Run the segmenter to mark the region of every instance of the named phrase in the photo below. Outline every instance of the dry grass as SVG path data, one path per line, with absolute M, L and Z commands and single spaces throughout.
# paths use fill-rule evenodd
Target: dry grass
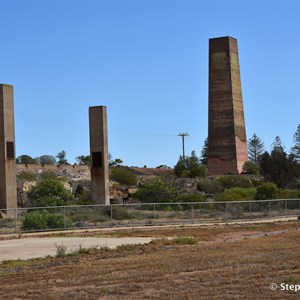
M 1 282 L 0 299 L 160 299 L 300 299 L 300 292 L 271 291 L 268 286 L 273 282 L 279 284 L 283 282 L 291 284 L 300 284 L 300 223 L 288 223 L 245 226 L 175 228 L 140 230 L 139 229 L 115 232 L 114 235 L 129 236 L 154 236 L 163 238 L 149 244 L 115 250 L 102 249 L 94 253 L 72 257 L 31 260 L 24 263 L 5 262 L 0 265 L 0 278 Z M 179 244 L 166 239 L 171 237 L 193 237 L 198 243 L 186 244 Z M 98 236 L 104 234 L 100 232 L 92 234 Z M 90 235 L 83 232 L 82 235 Z

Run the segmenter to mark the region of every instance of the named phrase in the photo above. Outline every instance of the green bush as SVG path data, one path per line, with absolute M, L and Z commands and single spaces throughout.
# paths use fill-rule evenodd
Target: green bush
M 89 205 L 93 204 L 92 201 L 92 196 L 91 191 L 85 188 L 83 188 L 80 190 L 81 191 L 74 194 L 76 195 L 77 193 L 77 199 L 76 204 L 79 205 Z
M 278 189 L 274 183 L 268 183 L 257 187 L 257 191 L 255 195 L 255 199 L 258 200 L 274 199 L 278 198 Z
M 63 184 L 56 180 L 49 179 L 38 182 L 38 184 L 30 189 L 27 195 L 29 200 L 32 207 L 36 207 L 57 206 L 66 205 L 72 198 L 72 194 L 64 188 Z
M 121 206 L 111 206 L 113 207 L 108 207 L 104 210 L 104 214 L 110 217 L 111 215 L 111 208 L 112 210 L 112 218 L 115 220 L 121 220 L 132 219 L 136 216 L 133 215 L 135 214 L 131 212 L 125 207 Z
M 300 198 L 300 192 L 299 190 L 283 189 L 279 189 L 278 192 L 278 198 L 281 199 L 289 199 Z
M 22 171 L 17 175 L 19 176 L 17 176 L 19 180 L 24 181 L 35 181 L 37 180 L 37 176 L 33 172 L 27 171 Z
M 223 192 L 219 193 L 215 196 L 215 200 L 218 201 L 235 201 L 252 200 L 255 198 L 256 190 L 255 188 L 232 188 L 228 189 L 225 189 Z
M 55 229 L 64 228 L 64 219 L 63 215 L 55 213 L 49 213 L 48 211 L 44 210 L 36 210 L 28 213 L 26 215 L 23 221 L 22 225 L 22 229 L 25 230 L 36 230 Z M 71 224 L 67 224 L 67 228 L 71 226 Z
M 227 189 L 235 187 L 246 188 L 251 188 L 252 186 L 252 185 L 251 181 L 243 176 L 239 175 L 224 175 L 215 180 L 217 181 L 221 184 L 223 189 Z
M 176 201 L 179 191 L 175 184 L 174 180 L 169 180 L 161 178 L 156 178 L 151 180 L 140 186 L 138 190 L 133 196 L 136 199 L 143 203 L 161 203 L 176 202 Z
M 47 171 L 43 171 L 40 176 L 41 178 L 41 180 L 53 180 L 58 179 L 58 177 L 56 173 L 53 171 L 49 170 Z
M 206 178 L 200 178 L 198 181 L 197 185 L 197 189 L 202 192 L 204 192 L 208 194 L 214 194 L 219 192 L 222 190 L 222 186 L 220 182 L 219 181 Z
M 37 230 L 46 229 L 47 227 L 47 211 L 33 211 L 28 213 L 27 213 L 23 222 L 22 227 L 23 230 Z
M 122 184 L 132 185 L 136 185 L 137 183 L 137 178 L 135 174 L 134 175 L 134 171 L 129 168 L 123 167 L 115 167 L 111 169 L 110 179 Z
M 177 197 L 176 202 L 188 203 L 189 202 L 197 203 L 202 202 L 206 202 L 206 197 L 203 195 L 199 193 L 190 193 L 192 194 L 187 194 L 181 195 Z M 189 205 L 183 205 L 183 209 L 189 209 L 192 207 Z M 195 208 L 199 208 L 202 206 L 194 205 L 192 206 Z

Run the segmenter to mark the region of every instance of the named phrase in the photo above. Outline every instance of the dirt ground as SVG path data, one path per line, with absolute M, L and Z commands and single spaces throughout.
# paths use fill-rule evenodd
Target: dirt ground
M 121 230 L 68 233 L 58 234 L 62 236 L 108 236 L 119 237 L 130 236 L 153 237 L 159 238 L 146 245 L 126 246 L 114 250 L 104 249 L 94 249 L 85 253 L 57 258 L 34 259 L 25 261 L 5 261 L 0 264 L 0 299 L 163 299 L 300 299 L 300 292 L 281 290 L 281 283 L 287 284 L 290 289 L 300 284 L 300 222 L 281 222 L 274 223 L 246 225 L 177 227 L 171 228 L 125 229 Z M 272 288 L 277 287 L 274 291 L 269 288 L 273 282 Z

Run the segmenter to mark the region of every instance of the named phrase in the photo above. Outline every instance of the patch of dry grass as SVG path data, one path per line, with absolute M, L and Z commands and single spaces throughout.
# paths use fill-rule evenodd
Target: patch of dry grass
M 156 299 L 299 299 L 300 293 L 281 291 L 270 291 L 269 286 L 273 282 L 279 285 L 282 281 L 291 284 L 300 284 L 300 232 L 299 223 L 283 223 L 274 225 L 253 225 L 250 229 L 245 226 L 173 228 L 165 229 L 150 229 L 149 231 L 129 230 L 128 235 L 158 236 L 167 238 L 180 237 L 193 237 L 198 243 L 186 244 L 167 243 L 164 239 L 156 240 L 147 245 L 142 245 L 111 251 L 101 251 L 76 257 L 52 258 L 32 260 L 30 264 L 0 265 L 0 278 L 1 282 L 0 299 Z M 282 234 L 268 236 L 264 234 L 254 237 L 258 233 L 276 230 L 284 230 Z M 121 235 L 125 236 L 125 231 L 121 231 Z

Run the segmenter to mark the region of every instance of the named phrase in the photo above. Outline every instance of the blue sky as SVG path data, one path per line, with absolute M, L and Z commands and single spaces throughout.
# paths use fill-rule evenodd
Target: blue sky
M 193 150 L 200 154 L 208 129 L 208 38 L 230 36 L 238 39 L 247 139 L 255 133 L 264 141 L 267 151 L 278 134 L 288 151 L 293 143 L 293 136 L 299 123 L 300 51 L 300 2 L 296 1 L 149 1 L 10 1 L 0 0 L 1 7 L 0 82 L 14 85 L 16 139 L 17 155 L 26 154 L 36 157 L 45 154 L 54 156 L 62 150 L 66 151 L 68 160 L 73 164 L 77 155 L 89 155 L 88 106 L 106 105 L 108 112 L 109 151 L 115 158 L 121 158 L 125 165 L 155 167 L 161 164 L 175 165 L 182 151 L 180 133 L 189 133 L 185 141 L 187 155 Z

